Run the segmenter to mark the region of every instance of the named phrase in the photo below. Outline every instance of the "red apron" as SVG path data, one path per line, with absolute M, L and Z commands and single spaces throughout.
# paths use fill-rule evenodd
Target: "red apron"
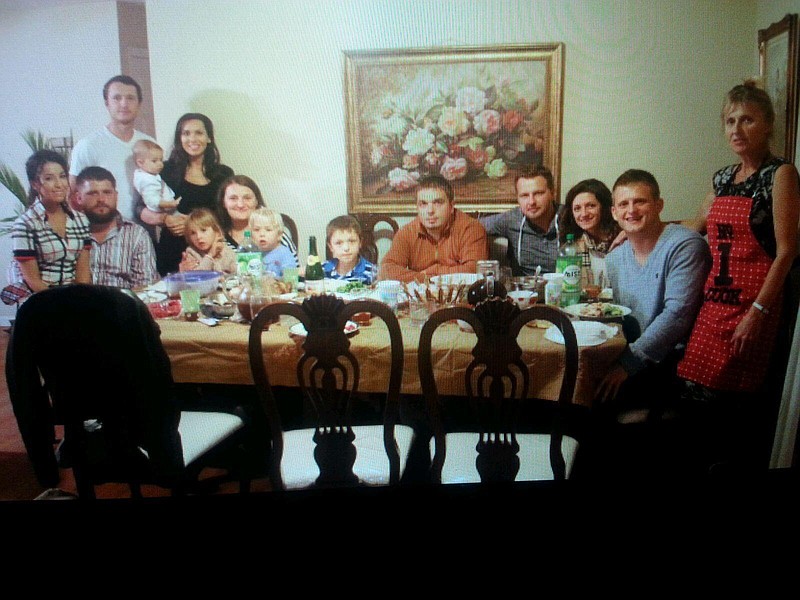
M 746 360 L 732 356 L 733 345 L 731 340 L 735 329 L 756 299 L 773 261 L 763 249 L 753 234 L 749 222 L 752 198 L 728 196 L 715 198 L 707 219 L 707 235 L 714 263 L 705 285 L 703 303 L 693 329 L 684 358 L 678 365 L 678 376 L 716 390 L 752 392 L 758 388 L 763 380 L 769 361 L 772 344 L 776 336 L 781 303 L 780 297 L 773 305 L 764 325 L 762 344 L 754 358 Z

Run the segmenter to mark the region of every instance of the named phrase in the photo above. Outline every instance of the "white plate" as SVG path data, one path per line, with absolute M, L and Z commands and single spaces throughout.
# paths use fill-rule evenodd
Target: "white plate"
M 579 346 L 588 346 L 599 345 L 612 338 L 617 334 L 618 329 L 616 325 L 609 325 L 595 321 L 577 321 L 572 323 L 574 328 L 577 340 Z M 564 338 L 559 329 L 554 324 L 545 331 L 544 337 L 553 342 L 560 344 L 564 344 Z
M 587 306 L 587 303 L 580 303 L 572 305 L 563 308 L 564 311 L 574 316 L 584 319 L 596 320 L 600 321 L 614 319 L 618 319 L 631 313 L 631 309 L 627 307 L 610 303 L 601 303 L 613 307 L 618 308 L 622 314 L 618 315 L 592 316 L 581 314 L 582 309 Z
M 446 285 L 458 285 L 463 283 L 467 285 L 470 285 L 478 280 L 478 274 L 474 273 L 455 273 L 451 274 L 447 274 L 434 276 L 430 278 L 431 283 L 437 286 L 441 280 Z
M 285 301 L 289 301 L 297 297 L 297 292 L 288 292 L 290 293 L 281 294 L 278 296 L 280 300 Z
M 301 337 L 307 337 L 307 331 L 302 323 L 296 323 L 295 325 L 291 326 L 289 330 L 290 334 L 295 335 Z M 359 326 L 355 322 L 348 320 L 345 325 L 344 332 L 348 335 L 353 333 L 359 329 Z
M 160 302 L 167 299 L 168 296 L 166 292 L 158 291 L 150 289 L 152 290 L 145 290 L 136 294 L 140 299 L 146 303 Z

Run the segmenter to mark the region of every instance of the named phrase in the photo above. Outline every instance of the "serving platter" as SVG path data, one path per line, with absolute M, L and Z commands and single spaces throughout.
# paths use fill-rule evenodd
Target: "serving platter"
M 604 302 L 599 302 L 595 303 L 578 303 L 562 308 L 566 313 L 584 320 L 595 320 L 600 321 L 617 320 L 631 313 L 631 308 L 620 305 Z M 604 314 L 596 315 L 586 312 L 598 309 L 597 306 L 604 310 Z M 615 314 L 607 314 L 608 310 L 613 310 Z

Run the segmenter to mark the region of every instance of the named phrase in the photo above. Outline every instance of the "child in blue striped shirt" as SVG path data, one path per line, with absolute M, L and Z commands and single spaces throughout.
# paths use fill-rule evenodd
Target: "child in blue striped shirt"
M 357 220 L 348 214 L 334 218 L 328 225 L 326 231 L 327 245 L 333 258 L 322 265 L 326 278 L 341 279 L 352 281 L 359 281 L 367 285 L 372 284 L 378 274 L 374 264 L 360 256 L 361 240 L 361 229 Z

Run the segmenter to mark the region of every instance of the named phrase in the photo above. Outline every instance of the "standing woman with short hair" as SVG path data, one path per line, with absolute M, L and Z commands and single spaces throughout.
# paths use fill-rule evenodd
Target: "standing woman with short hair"
M 30 186 L 29 193 L 30 207 L 16 219 L 12 229 L 13 253 L 10 280 L 24 285 L 32 292 L 38 292 L 52 286 L 74 283 L 91 283 L 90 256 L 91 241 L 88 220 L 82 213 L 72 210 L 67 203 L 69 192 L 68 165 L 63 156 L 53 150 L 38 150 L 26 161 L 26 172 Z
M 713 178 L 713 191 L 709 193 L 696 220 L 691 223 L 699 232 L 707 234 L 714 264 L 705 285 L 703 303 L 677 374 L 687 381 L 687 398 L 706 415 L 700 436 L 711 438 L 711 463 L 721 462 L 739 465 L 767 461 L 768 450 L 753 444 L 760 441 L 755 424 L 765 417 L 764 382 L 780 321 L 783 290 L 787 275 L 797 254 L 798 222 L 800 215 L 800 183 L 795 166 L 770 153 L 769 144 L 775 117 L 770 97 L 750 80 L 731 89 L 726 96 L 722 116 L 727 142 L 740 161 L 716 172 Z M 763 458 L 756 454 L 765 449 Z
M 199 113 L 186 113 L 178 120 L 175 131 L 172 151 L 161 174 L 164 181 L 181 200 L 177 212 L 165 216 L 163 229 L 156 247 L 157 269 L 163 275 L 177 271 L 187 246 L 184 236 L 184 231 L 188 214 L 198 208 L 204 208 L 214 211 L 217 192 L 222 181 L 234 173 L 231 168 L 221 163 L 220 154 L 215 142 L 213 123 L 207 116 Z

